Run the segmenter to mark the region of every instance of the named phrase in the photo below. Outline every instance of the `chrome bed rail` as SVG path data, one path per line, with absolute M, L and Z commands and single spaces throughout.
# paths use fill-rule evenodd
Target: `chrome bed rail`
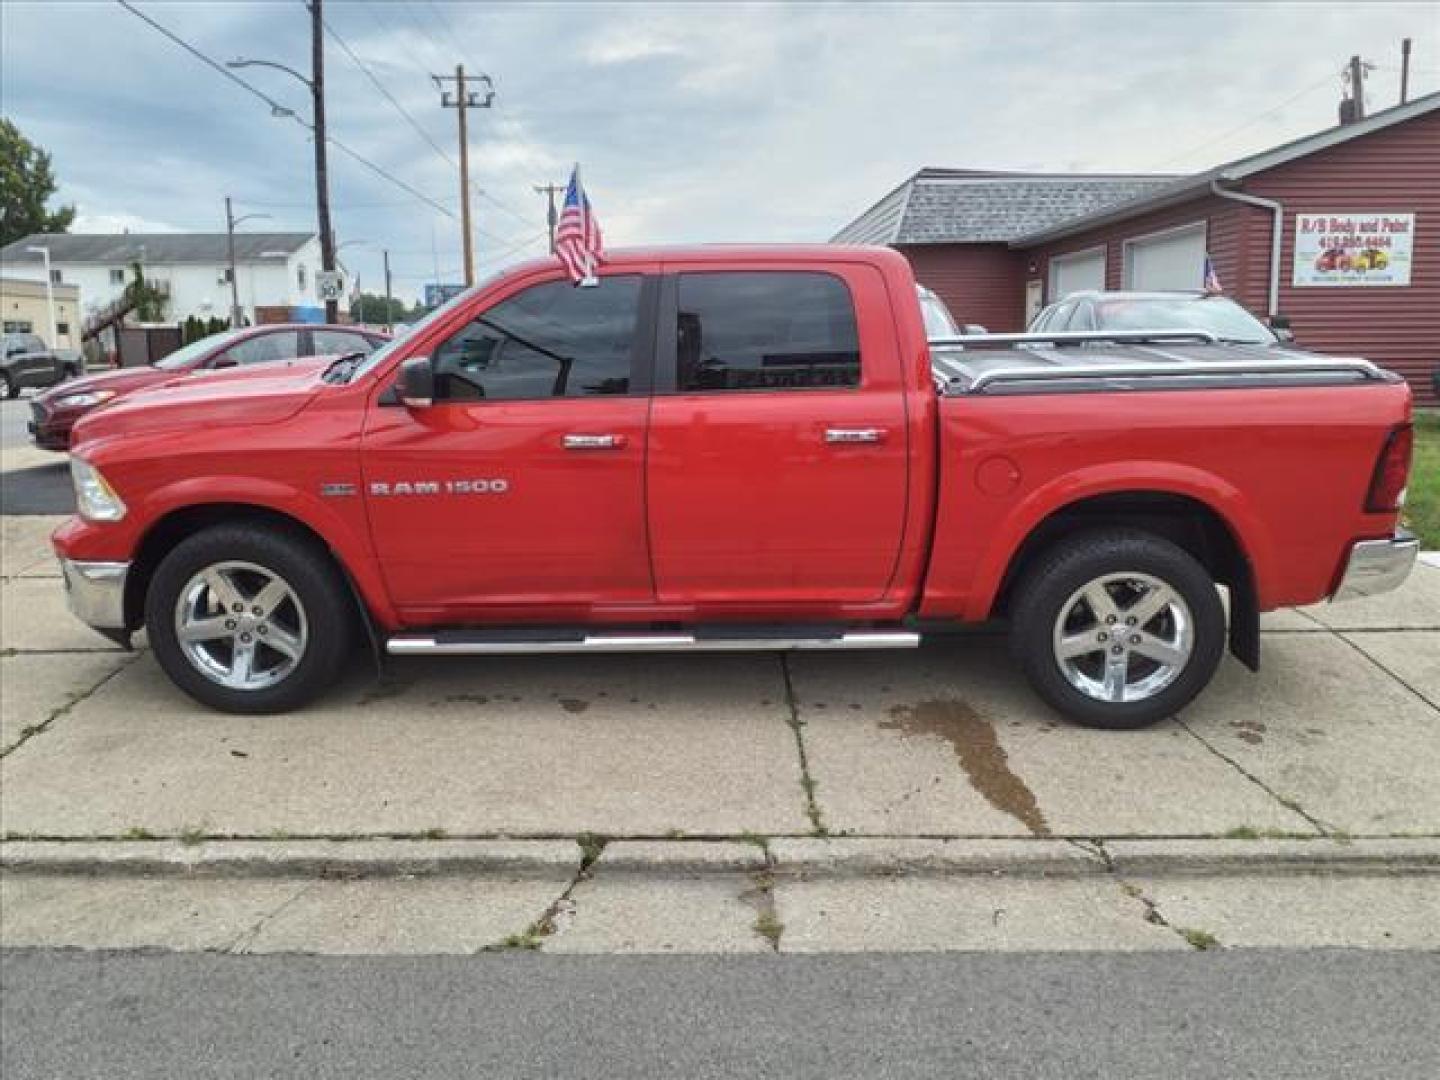
M 1399 378 L 1363 359 L 1327 357 L 1267 346 L 1227 344 L 1204 330 L 1142 331 L 976 335 L 932 341 L 932 373 L 941 396 L 1004 395 L 1341 385 L 1365 382 L 1389 382 Z M 1148 347 L 1160 344 L 1189 345 L 1184 352 Z

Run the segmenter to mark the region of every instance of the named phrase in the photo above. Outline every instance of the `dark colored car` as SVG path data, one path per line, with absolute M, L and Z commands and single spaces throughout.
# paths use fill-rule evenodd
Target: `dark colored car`
M 1109 292 L 1087 291 L 1073 294 L 1044 308 L 1031 323 L 1028 332 L 1087 332 L 1133 330 L 1207 330 L 1225 343 L 1273 345 L 1288 339 L 1267 326 L 1237 303 L 1227 297 L 1199 292 Z
M 0 335 L 0 396 L 10 399 L 17 397 L 23 388 L 48 388 L 80 373 L 79 359 L 51 350 L 37 334 L 22 332 L 12 332 Z
M 91 410 L 129 392 L 167 382 L 202 371 L 295 359 L 299 357 L 368 353 L 389 339 L 382 334 L 351 326 L 297 324 L 271 324 L 223 332 L 198 340 L 146 367 L 124 368 L 76 379 L 37 397 L 32 404 L 32 419 L 28 428 L 37 447 L 62 452 L 69 449 L 71 429 L 77 420 Z

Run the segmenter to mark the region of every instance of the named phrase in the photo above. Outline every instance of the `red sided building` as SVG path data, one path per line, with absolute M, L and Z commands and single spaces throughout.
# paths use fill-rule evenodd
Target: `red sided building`
M 1226 293 L 1261 317 L 1287 317 L 1299 345 L 1332 354 L 1364 356 L 1407 377 L 1421 404 L 1438 405 L 1433 380 L 1440 363 L 1440 94 L 1434 94 L 1260 153 L 1189 176 L 997 173 L 924 168 L 837 234 L 834 242 L 890 244 L 908 255 L 919 280 L 944 298 L 959 321 L 998 331 L 1021 330 L 1039 307 L 1081 289 L 1200 289 L 1208 253 Z

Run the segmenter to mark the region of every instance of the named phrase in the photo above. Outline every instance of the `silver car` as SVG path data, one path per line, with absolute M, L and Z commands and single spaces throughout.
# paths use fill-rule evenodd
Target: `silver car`
M 1031 323 L 1027 333 L 1128 331 L 1193 329 L 1208 331 L 1225 343 L 1271 345 L 1291 340 L 1288 330 L 1270 328 L 1230 298 L 1201 292 L 1119 292 L 1084 291 L 1072 294 L 1044 308 Z

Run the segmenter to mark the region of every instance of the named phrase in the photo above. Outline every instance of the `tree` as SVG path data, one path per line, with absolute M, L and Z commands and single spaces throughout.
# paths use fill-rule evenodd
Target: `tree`
M 360 293 L 352 300 L 349 311 L 352 319 L 372 325 L 411 321 L 411 312 L 402 300 L 391 296 L 387 315 L 387 298 L 382 294 Z
M 75 207 L 68 206 L 49 213 L 45 205 L 58 188 L 51 167 L 51 156 L 24 137 L 11 121 L 4 119 L 0 121 L 0 247 L 35 233 L 60 233 L 69 230 L 75 215 Z
M 159 322 L 163 320 L 169 297 L 167 290 L 156 286 L 145 280 L 140 262 L 136 261 L 131 264 L 132 280 L 126 284 L 123 297 L 131 303 L 131 311 L 138 322 Z

